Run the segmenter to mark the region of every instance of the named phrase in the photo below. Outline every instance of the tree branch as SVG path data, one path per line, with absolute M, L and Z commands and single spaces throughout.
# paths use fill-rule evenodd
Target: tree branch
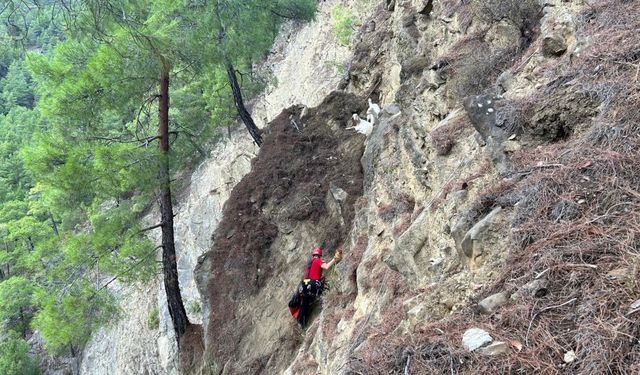
M 144 228 L 138 231 L 137 234 L 140 234 L 151 230 L 156 229 L 160 227 L 162 227 L 163 223 L 161 223 L 148 227 Z
M 295 20 L 296 18 L 296 17 L 285 15 L 280 13 L 274 9 L 271 9 L 270 12 L 274 15 L 278 17 L 284 18 L 290 20 Z
M 141 143 L 140 147 L 147 147 L 149 144 L 151 142 L 161 138 L 160 134 L 155 136 L 153 136 L 137 140 Z M 175 135 L 177 139 L 178 134 L 178 131 L 169 131 L 168 134 L 171 135 Z
M 164 246 L 160 245 L 156 247 L 150 252 L 150 253 L 145 256 L 128 268 L 122 272 L 117 274 L 105 284 L 102 286 L 96 291 L 94 293 L 90 298 L 91 299 L 97 295 L 97 293 L 104 289 L 114 281 L 120 277 L 130 272 L 144 261 L 151 255 L 155 254 L 156 251 Z

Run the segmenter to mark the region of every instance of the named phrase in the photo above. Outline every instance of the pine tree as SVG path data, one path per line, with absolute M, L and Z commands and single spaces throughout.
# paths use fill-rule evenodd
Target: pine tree
M 15 333 L 10 332 L 4 335 L 0 335 L 0 373 L 4 375 L 38 375 L 40 372 L 34 361 L 29 355 L 29 347 L 27 343 Z
M 0 30 L 13 44 L 0 46 L 0 246 L 0 286 L 0 292 L 12 294 L 16 280 L 27 283 L 31 301 L 18 307 L 0 300 L 0 310 L 11 324 L 0 331 L 17 328 L 24 337 L 29 323 L 42 334 L 51 352 L 75 351 L 84 344 L 93 329 L 118 315 L 106 288 L 115 278 L 124 282 L 149 279 L 156 271 L 154 256 L 157 249 L 146 237 L 147 230 L 162 229 L 163 273 L 170 311 L 178 341 L 189 324 L 179 291 L 173 233 L 172 171 L 206 155 L 202 141 L 210 138 L 216 125 L 229 123 L 238 114 L 259 146 L 263 139 L 244 104 L 245 96 L 254 94 L 258 86 L 250 74 L 253 64 L 261 58 L 274 40 L 279 24 L 286 19 L 311 19 L 316 3 L 312 0 L 279 0 L 274 2 L 223 0 L 205 3 L 178 3 L 171 1 L 126 0 L 84 1 L 61 4 L 55 0 L 44 2 L 5 2 L 5 25 Z M 160 203 L 161 218 L 157 224 L 143 229 L 139 221 L 155 199 Z M 94 276 L 111 274 L 105 283 Z M 32 50 L 25 61 L 25 49 Z M 17 294 L 15 301 L 27 301 Z M 67 13 L 52 12 L 55 7 Z M 62 38 L 62 28 L 68 31 Z

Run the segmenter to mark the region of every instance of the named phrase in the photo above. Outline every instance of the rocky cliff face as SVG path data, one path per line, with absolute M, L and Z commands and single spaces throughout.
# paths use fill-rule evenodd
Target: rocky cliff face
M 180 279 L 194 323 L 202 321 L 204 353 L 182 353 L 191 358 L 191 372 L 221 374 L 251 373 L 278 374 L 498 373 L 516 370 L 527 373 L 633 373 L 640 370 L 639 324 L 638 191 L 638 97 L 639 3 L 625 0 L 525 1 L 388 0 L 373 2 L 321 1 L 318 21 L 308 26 L 290 26 L 265 66 L 278 76 L 278 85 L 254 104 L 254 116 L 267 124 L 266 147 L 256 151 L 243 134 L 217 147 L 216 158 L 198 168 L 178 213 Z M 85 350 L 84 373 L 177 373 L 177 357 L 166 312 L 160 311 L 160 331 L 148 331 L 144 318 L 155 301 L 131 304 L 136 340 L 122 338 L 132 331 L 127 322 L 103 332 Z M 330 256 L 337 247 L 345 249 L 345 260 L 327 275 L 332 285 L 307 330 L 300 330 L 285 306 L 299 279 L 311 248 L 324 243 Z M 351 51 L 335 45 L 329 12 L 336 4 L 345 4 L 359 22 Z M 365 117 L 369 97 L 384 107 L 370 137 L 348 131 L 353 111 Z
M 215 146 L 209 158 L 196 168 L 190 176 L 186 190 L 179 195 L 175 221 L 176 242 L 180 283 L 190 322 L 201 324 L 203 307 L 193 274 L 197 258 L 210 248 L 212 234 L 222 218 L 222 208 L 232 189 L 250 169 L 250 164 L 257 150 L 241 124 L 236 124 L 231 136 Z M 106 374 L 180 374 L 179 359 L 161 280 L 156 280 L 151 285 L 137 286 L 118 285 L 111 289 L 120 298 L 123 316 L 115 325 L 101 330 L 93 336 L 83 352 L 79 374 L 95 375 Z M 283 109 L 295 104 L 316 105 L 344 78 L 344 68 L 352 55 L 348 48 L 336 44 L 329 13 L 337 1 L 328 1 L 320 5 L 316 21 L 306 25 L 292 24 L 286 25 L 267 59 L 260 67 L 262 72 L 273 77 L 274 84 L 264 94 L 252 101 L 252 114 L 258 126 L 262 127 Z M 156 329 L 152 322 L 155 318 L 159 322 Z
M 639 203 L 633 185 L 638 116 L 625 108 L 637 101 L 638 39 L 632 33 L 639 4 L 627 1 L 469 1 L 396 0 L 376 2 L 357 33 L 347 79 L 338 87 L 364 103 L 369 96 L 385 107 L 370 137 L 362 140 L 362 194 L 351 190 L 344 214 L 329 214 L 336 188 L 344 190 L 344 181 L 317 180 L 327 196 L 310 195 L 310 204 L 333 219 L 322 222 L 303 215 L 292 221 L 291 207 L 306 207 L 299 197 L 282 186 L 250 200 L 252 212 L 274 228 L 262 246 L 239 240 L 250 261 L 237 263 L 236 255 L 225 250 L 225 240 L 215 241 L 196 271 L 200 290 L 206 294 L 204 373 L 287 373 L 291 374 L 410 373 L 491 373 L 513 371 L 555 373 L 623 372 L 637 369 L 638 266 L 635 230 L 628 226 L 636 220 L 629 207 Z M 285 308 L 312 246 L 325 242 L 345 248 L 345 260 L 330 277 L 333 287 L 324 297 L 321 310 L 306 330 L 300 332 Z M 315 127 L 339 136 L 349 124 L 334 105 L 334 93 L 310 113 L 299 137 L 316 138 Z M 218 279 L 224 283 L 245 271 L 257 279 L 229 295 L 224 289 L 213 290 Z M 230 218 L 241 212 L 230 207 L 224 218 L 226 232 L 216 232 L 216 239 L 248 230 Z M 306 116 L 287 112 L 271 125 L 274 136 L 295 144 L 292 138 L 282 138 L 282 120 L 290 117 L 304 124 Z M 355 100 L 343 99 L 342 113 L 366 112 Z M 296 157 L 312 160 L 326 155 L 310 147 Z M 259 152 L 254 167 L 274 158 L 274 149 Z M 272 172 L 282 179 L 290 178 L 288 170 L 277 168 Z M 318 123 L 317 112 L 328 110 L 325 124 Z M 236 188 L 245 189 L 256 182 L 245 178 Z M 348 230 L 322 231 L 344 222 Z M 621 335 L 604 332 L 614 325 Z M 608 368 L 607 355 L 616 364 Z M 344 135 L 345 145 L 354 142 Z

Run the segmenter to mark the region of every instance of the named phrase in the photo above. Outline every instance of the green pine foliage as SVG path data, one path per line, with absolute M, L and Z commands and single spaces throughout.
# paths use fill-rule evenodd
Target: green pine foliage
M 336 38 L 340 44 L 345 46 L 349 44 L 352 36 L 355 22 L 353 16 L 347 8 L 342 5 L 336 5 L 331 11 L 331 16 L 335 26 L 335 32 Z
M 58 293 L 53 295 L 44 289 L 40 289 L 35 292 L 34 300 L 38 301 L 37 306 L 39 311 L 33 320 L 32 325 L 41 334 L 45 341 L 47 349 L 54 354 L 64 353 L 70 348 L 79 348 L 87 342 L 93 330 L 110 321 L 117 315 L 118 311 L 113 302 L 113 298 L 104 290 L 96 290 L 95 287 L 86 282 L 73 282 Z
M 6 280 L 0 282 L 0 301 L 4 301 L 0 306 L 0 324 L 7 330 L 12 329 L 24 334 L 28 327 L 31 314 L 30 309 L 34 288 L 31 282 L 22 276 L 14 276 Z
M 25 68 L 23 62 L 19 60 L 17 60 L 10 65 L 5 76 L 2 81 L 2 95 L 1 95 L 4 111 L 10 111 L 13 107 L 33 108 L 35 98 L 31 88 L 32 86 L 30 73 Z
M 0 336 L 0 373 L 4 375 L 38 375 L 40 372 L 33 358 L 30 357 L 29 352 L 29 347 L 26 341 L 17 334 L 13 332 L 8 332 Z
M 117 303 L 109 293 L 111 283 L 146 282 L 157 275 L 156 248 L 140 221 L 155 203 L 159 171 L 165 160 L 158 151 L 158 80 L 161 70 L 169 67 L 171 105 L 170 109 L 171 153 L 167 156 L 172 171 L 187 167 L 206 156 L 207 147 L 221 135 L 215 128 L 232 123 L 237 117 L 225 67 L 228 61 L 238 70 L 244 97 L 256 95 L 265 87 L 268 78 L 257 76 L 252 68 L 272 45 L 281 23 L 289 19 L 313 20 L 316 0 L 237 1 L 223 0 L 211 3 L 137 0 L 119 2 L 115 13 L 102 2 L 68 2 L 66 8 L 53 1 L 35 2 L 7 1 L 0 17 L 0 119 L 0 374 L 37 374 L 37 359 L 30 357 L 25 337 L 37 330 L 52 355 L 73 353 L 87 342 L 93 330 L 119 317 Z

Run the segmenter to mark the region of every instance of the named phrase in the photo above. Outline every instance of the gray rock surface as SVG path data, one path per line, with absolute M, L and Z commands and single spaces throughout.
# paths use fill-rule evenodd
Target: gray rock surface
M 459 245 L 459 248 L 464 257 L 472 261 L 483 254 L 485 244 L 482 242 L 485 234 L 493 222 L 502 211 L 502 207 L 496 207 L 487 215 L 473 226 L 465 235 Z
M 331 183 L 325 201 L 326 206 L 330 216 L 338 217 L 340 222 L 341 226 L 345 225 L 343 214 L 345 207 L 346 202 L 348 195 L 348 193 L 339 187 Z
M 509 171 L 511 166 L 505 151 L 504 142 L 517 130 L 510 125 L 514 124 L 505 124 L 497 120 L 497 116 L 502 109 L 501 101 L 502 97 L 491 95 L 478 95 L 466 98 L 464 102 L 464 106 L 473 126 L 479 133 L 486 144 L 486 148 L 491 159 L 496 167 L 501 173 L 505 173 Z
M 572 16 L 566 11 L 560 10 L 556 7 L 545 7 L 545 15 L 542 20 L 541 32 L 542 34 L 542 52 L 545 57 L 559 57 L 569 49 L 570 45 L 575 44 L 575 24 Z
M 504 305 L 508 302 L 509 298 L 508 294 L 504 293 L 505 292 L 500 292 L 487 297 L 478 303 L 478 306 L 481 313 L 487 314 L 491 314 L 499 308 Z
M 506 49 L 517 45 L 520 40 L 520 31 L 518 27 L 511 22 L 506 20 L 503 20 L 491 26 L 484 39 L 494 47 L 500 49 Z
M 500 341 L 496 341 L 483 348 L 479 349 L 480 354 L 491 356 L 501 355 L 506 354 L 510 354 L 511 350 L 507 343 Z

